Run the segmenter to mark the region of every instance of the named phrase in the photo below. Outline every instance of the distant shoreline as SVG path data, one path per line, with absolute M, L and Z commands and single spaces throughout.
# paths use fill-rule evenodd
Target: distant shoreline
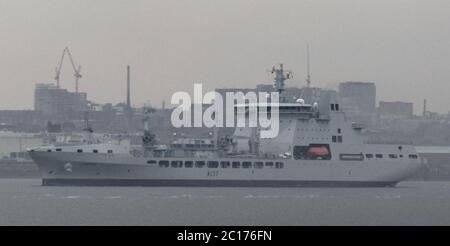
M 40 176 L 37 165 L 33 162 L 18 162 L 10 161 L 6 162 L 2 161 L 1 163 L 0 161 L 0 178 L 20 178 L 27 179 L 40 178 Z

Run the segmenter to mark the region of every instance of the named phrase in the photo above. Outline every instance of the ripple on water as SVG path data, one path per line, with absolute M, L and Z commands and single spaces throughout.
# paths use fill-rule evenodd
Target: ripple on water
M 61 198 L 66 199 L 78 199 L 82 197 L 78 195 L 71 195 L 69 196 L 64 196 Z
M 123 197 L 121 196 L 108 196 L 105 198 L 110 199 L 120 199 Z

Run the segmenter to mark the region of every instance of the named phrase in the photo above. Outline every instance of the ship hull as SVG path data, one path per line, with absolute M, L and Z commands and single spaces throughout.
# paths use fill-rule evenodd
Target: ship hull
M 220 166 L 212 168 L 206 165 L 202 168 L 194 167 L 174 167 L 170 165 L 162 168 L 158 163 L 162 160 L 172 163 L 172 161 L 184 161 L 190 159 L 174 158 L 146 158 L 132 157 L 128 155 L 117 155 L 82 153 L 66 153 L 30 152 L 30 155 L 38 166 L 42 177 L 42 184 L 46 186 L 188 186 L 193 187 L 197 186 L 208 187 L 381 187 L 392 186 L 414 174 L 420 166 L 419 161 L 363 161 L 365 162 L 327 160 L 319 161 L 284 159 L 240 159 L 240 162 L 250 162 L 253 166 L 247 168 L 241 167 L 237 168 L 229 167 L 224 169 Z M 267 162 L 283 162 L 282 168 L 268 167 L 255 168 L 254 163 Z M 206 163 L 210 161 L 235 161 L 231 159 L 200 159 Z M 155 164 L 148 164 L 149 160 L 154 160 Z
M 63 179 L 51 178 L 53 179 L 42 179 L 42 185 L 45 186 L 141 186 L 178 187 L 392 187 L 396 185 L 397 181 L 341 181 L 299 180 L 207 180 L 197 179 L 199 180 L 173 179 L 170 180 L 166 179 L 73 179 L 69 178 Z

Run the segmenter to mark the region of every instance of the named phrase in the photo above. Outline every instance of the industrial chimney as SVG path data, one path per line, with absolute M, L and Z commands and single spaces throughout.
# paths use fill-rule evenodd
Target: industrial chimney
M 423 116 L 426 116 L 427 108 L 427 101 L 428 100 L 424 99 L 423 108 Z
M 128 64 L 127 69 L 127 105 L 128 109 L 131 109 L 130 94 L 130 67 Z

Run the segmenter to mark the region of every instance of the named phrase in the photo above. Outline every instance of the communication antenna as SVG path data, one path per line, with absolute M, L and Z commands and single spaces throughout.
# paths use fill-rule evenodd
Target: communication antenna
M 307 86 L 309 89 L 311 82 L 310 65 L 310 54 L 309 45 L 308 43 L 306 49 L 307 55 L 306 53 L 307 63 L 307 79 L 306 77 Z

